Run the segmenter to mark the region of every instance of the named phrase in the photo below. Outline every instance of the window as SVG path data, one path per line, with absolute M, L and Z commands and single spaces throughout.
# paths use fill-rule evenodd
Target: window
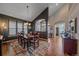
M 18 21 L 18 22 L 10 20 L 9 23 L 9 35 L 12 36 L 16 36 L 16 33 L 19 32 L 19 33 L 23 31 L 25 35 L 26 33 L 27 35 L 28 30 L 27 26 L 28 26 L 26 23 Z
M 22 32 L 23 30 L 23 23 L 22 22 L 18 22 L 17 25 L 17 32 Z
M 27 32 L 27 25 L 28 24 L 24 23 L 24 34 L 27 34 L 28 30 Z
M 15 36 L 16 34 L 16 21 L 9 21 L 9 35 L 11 36 Z
M 35 27 L 35 31 L 39 31 L 44 32 L 46 31 L 46 23 L 45 19 L 41 19 L 37 21 L 36 20 Z
M 40 31 L 40 21 L 38 21 L 40 20 L 36 21 L 35 26 L 35 31 Z
M 40 31 L 44 31 L 42 32 L 46 31 L 46 21 L 44 20 L 43 19 L 40 23 Z

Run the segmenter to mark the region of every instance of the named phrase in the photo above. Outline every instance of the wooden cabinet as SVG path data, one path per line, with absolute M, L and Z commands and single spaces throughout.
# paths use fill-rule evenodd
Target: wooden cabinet
M 64 53 L 68 53 L 66 54 L 73 56 L 71 55 L 76 55 L 77 53 L 77 39 L 75 39 L 65 38 L 64 41 Z

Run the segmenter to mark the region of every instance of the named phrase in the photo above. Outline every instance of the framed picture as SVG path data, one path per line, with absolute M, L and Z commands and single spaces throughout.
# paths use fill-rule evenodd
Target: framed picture
M 69 24 L 70 22 L 71 31 L 75 33 L 77 33 L 77 17 L 74 19 L 70 20 L 70 21 Z

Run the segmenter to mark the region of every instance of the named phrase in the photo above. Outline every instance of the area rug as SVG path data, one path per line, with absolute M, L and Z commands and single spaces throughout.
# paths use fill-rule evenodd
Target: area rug
M 13 53 L 8 55 L 17 56 L 46 56 L 47 55 L 48 43 L 47 41 L 41 41 L 40 39 L 39 43 L 39 47 L 35 49 L 32 48 L 34 47 L 29 47 L 29 52 L 26 47 L 24 50 L 20 45 L 19 45 L 17 40 L 14 41 L 13 40 L 10 44 L 10 46 L 13 50 Z

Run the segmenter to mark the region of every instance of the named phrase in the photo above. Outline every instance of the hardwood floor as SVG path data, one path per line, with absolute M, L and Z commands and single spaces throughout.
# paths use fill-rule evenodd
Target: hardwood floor
M 63 48 L 64 50 L 63 46 L 63 42 L 62 38 L 58 37 L 54 38 L 49 38 L 48 41 L 49 46 L 48 49 L 48 55 L 51 56 L 63 56 L 64 55 L 64 51 Z
M 14 41 L 15 40 L 11 40 L 11 41 L 3 43 L 2 48 L 2 55 L 5 56 L 11 56 L 14 52 L 13 53 L 13 48 L 12 48 L 10 43 Z
M 3 44 L 2 48 L 3 50 L 2 51 L 2 55 L 6 56 L 9 52 L 8 53 L 9 49 L 9 45 L 10 44 L 7 43 Z

